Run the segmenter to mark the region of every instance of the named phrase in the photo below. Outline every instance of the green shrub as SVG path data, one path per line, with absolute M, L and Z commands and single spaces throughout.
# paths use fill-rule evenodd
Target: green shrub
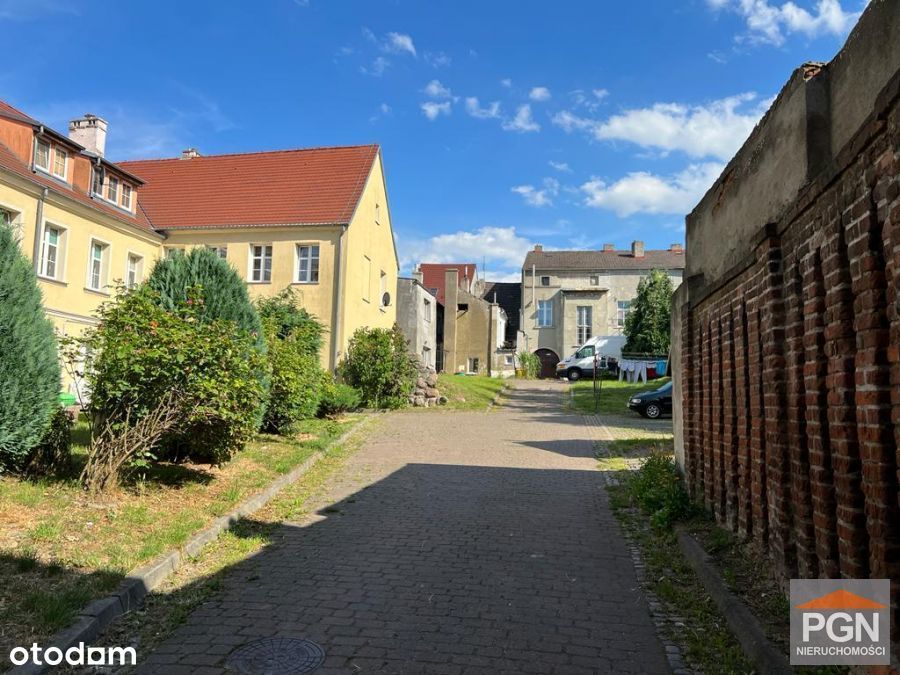
M 641 279 L 638 285 L 636 298 L 632 301 L 626 318 L 624 330 L 627 339 L 622 351 L 628 353 L 647 353 L 664 354 L 669 351 L 670 342 L 671 300 L 674 290 L 672 282 L 667 272 L 657 269 L 651 271 L 649 275 Z
M 654 452 L 630 478 L 627 485 L 629 492 L 640 507 L 649 514 L 654 525 L 660 527 L 670 527 L 673 523 L 692 515 L 693 506 L 684 485 L 683 480 L 671 455 L 661 452 Z
M 315 416 L 318 411 L 323 388 L 323 373 L 317 355 L 309 353 L 301 339 L 291 335 L 283 339 L 277 337 L 273 327 L 269 344 L 268 358 L 271 369 L 271 383 L 269 393 L 269 402 L 266 409 L 263 426 L 265 431 L 284 434 L 292 433 L 297 423 Z
M 360 392 L 363 404 L 368 407 L 381 408 L 397 408 L 407 405 L 409 396 L 413 390 L 417 375 L 417 367 L 413 356 L 408 352 L 406 339 L 396 324 L 392 329 L 361 328 L 356 331 L 350 341 L 345 359 L 339 368 L 343 378 Z
M 147 286 L 123 293 L 100 309 L 100 326 L 88 332 L 80 342 L 92 356 L 87 373 L 91 394 L 91 414 L 97 422 L 132 426 L 175 392 L 185 418 L 165 436 L 162 444 L 171 458 L 189 457 L 196 461 L 221 463 L 242 447 L 258 429 L 265 395 L 260 375 L 267 372 L 266 358 L 257 347 L 257 337 L 228 320 L 208 318 L 203 322 L 204 302 L 199 291 L 190 291 L 184 303 L 173 305 L 171 310 L 164 309 L 158 292 Z
M 188 304 L 194 303 L 193 319 L 205 323 L 220 320 L 235 323 L 240 330 L 253 337 L 256 349 L 264 354 L 267 347 L 261 319 L 249 297 L 246 284 L 235 269 L 213 251 L 203 247 L 197 247 L 186 253 L 180 253 L 170 258 L 157 260 L 146 284 L 157 293 L 158 301 L 163 308 L 171 312 L 176 311 Z M 254 372 L 264 392 L 268 387 L 268 371 L 264 367 Z M 264 404 L 255 410 L 257 427 L 261 426 L 264 410 Z M 265 364 L 264 360 L 256 363 Z
M 57 400 L 60 387 L 60 372 L 53 326 L 45 316 L 41 301 L 41 295 L 31 263 L 21 252 L 9 227 L 0 224 L 0 472 L 21 469 L 33 448 L 40 442 L 58 405 Z
M 274 297 L 257 300 L 257 310 L 263 322 L 269 325 L 273 325 L 279 339 L 293 337 L 306 351 L 318 357 L 322 349 L 325 330 L 324 326 L 312 315 L 306 310 L 299 306 L 299 301 L 291 288 L 286 288 Z M 268 338 L 271 344 L 271 333 L 267 333 Z
M 73 423 L 72 417 L 66 409 L 58 406 L 43 437 L 29 458 L 27 470 L 29 474 L 37 476 L 64 472 L 71 467 L 71 438 Z
M 533 353 L 524 351 L 518 353 L 516 357 L 518 364 L 518 368 L 522 370 L 526 379 L 536 379 L 539 373 L 541 365 L 539 357 Z
M 361 396 L 359 391 L 351 386 L 341 383 L 335 383 L 328 381 L 325 385 L 320 404 L 318 415 L 324 417 L 334 417 L 346 412 L 350 412 L 359 408 L 361 401 Z

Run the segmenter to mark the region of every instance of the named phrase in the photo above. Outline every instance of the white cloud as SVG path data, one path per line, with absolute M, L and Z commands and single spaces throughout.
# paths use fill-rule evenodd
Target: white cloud
M 79 16 L 80 12 L 73 3 L 62 0 L 0 0 L 0 20 L 19 21 L 24 22 L 43 19 L 53 15 L 60 15 Z
M 745 93 L 715 101 L 705 105 L 690 105 L 678 103 L 658 103 L 646 108 L 628 110 L 602 121 L 578 116 L 568 111 L 557 113 L 552 119 L 553 123 L 567 132 L 578 130 L 589 132 L 596 140 L 628 141 L 642 147 L 668 152 L 679 150 L 694 158 L 711 157 L 727 160 L 739 149 L 771 101 L 765 100 L 747 109 L 747 104 L 757 100 L 755 93 Z
M 381 113 L 386 115 L 391 113 L 393 111 L 392 110 L 391 106 L 386 103 L 381 103 L 380 105 L 380 109 Z
M 686 214 L 694 207 L 720 174 L 724 167 L 720 163 L 711 162 L 691 165 L 684 170 L 672 176 L 661 176 L 645 172 L 633 172 L 610 184 L 597 177 L 580 186 L 585 195 L 585 205 L 612 211 L 621 217 L 626 217 L 636 213 L 663 214 Z
M 550 90 L 546 87 L 540 86 L 538 87 L 533 87 L 529 94 L 529 98 L 534 101 L 545 101 L 551 98 Z
M 363 66 L 360 67 L 360 72 L 377 77 L 381 77 L 390 64 L 389 60 L 382 56 L 377 56 L 369 67 Z
M 744 18 L 751 41 L 768 43 L 779 45 L 783 44 L 788 34 L 801 33 L 811 38 L 829 34 L 840 37 L 846 35 L 859 18 L 861 12 L 844 10 L 839 0 L 818 0 L 811 12 L 792 1 L 781 4 L 772 4 L 767 0 L 707 0 L 707 4 L 714 10 L 727 9 L 736 12 Z
M 463 230 L 452 233 L 438 235 L 425 240 L 415 241 L 401 239 L 399 243 L 403 267 L 408 268 L 420 262 L 445 263 L 458 262 L 477 262 L 486 261 L 489 269 L 498 270 L 487 275 L 492 280 L 498 280 L 500 272 L 509 275 L 520 269 L 526 253 L 533 248 L 533 243 L 518 234 L 515 227 L 485 226 L 472 231 Z
M 543 181 L 543 187 L 539 188 L 532 185 L 522 185 L 511 188 L 511 191 L 522 196 L 527 205 L 537 207 L 552 206 L 554 197 L 558 195 L 560 187 L 559 181 L 553 178 L 545 178 Z
M 434 68 L 438 68 L 450 66 L 452 62 L 452 58 L 444 52 L 426 52 L 423 56 L 426 63 Z
M 606 98 L 609 94 L 608 90 L 604 88 L 597 89 L 593 89 L 592 92 L 594 96 L 597 100 L 602 100 Z
M 382 47 L 386 51 L 397 54 L 408 53 L 413 56 L 417 55 L 413 40 L 410 35 L 393 32 L 389 32 Z
M 501 86 L 505 88 L 511 88 L 512 86 L 512 80 L 509 78 L 505 78 L 500 81 Z
M 572 170 L 569 165 L 565 162 L 558 162 L 551 160 L 548 163 L 551 167 L 561 172 L 571 172 Z
M 465 102 L 466 110 L 470 116 L 480 119 L 491 119 L 500 117 L 500 103 L 496 101 L 492 102 L 486 107 L 482 108 L 477 97 L 466 97 Z
M 540 125 L 533 120 L 530 104 L 523 104 L 517 108 L 515 117 L 509 120 L 503 122 L 502 127 L 504 130 L 520 132 L 521 133 L 540 131 Z
M 433 79 L 424 88 L 424 93 L 429 96 L 436 99 L 449 99 L 452 95 L 451 90 L 443 85 L 439 80 Z
M 449 116 L 451 113 L 451 106 L 449 102 L 445 102 L 439 103 L 431 101 L 420 104 L 424 115 L 431 121 L 435 121 L 440 115 L 445 115 Z

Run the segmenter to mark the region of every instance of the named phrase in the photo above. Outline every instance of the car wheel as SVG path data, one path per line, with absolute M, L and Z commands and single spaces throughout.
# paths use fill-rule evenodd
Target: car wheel
M 645 413 L 648 418 L 655 419 L 660 417 L 661 413 L 661 408 L 656 404 L 651 403 L 647 407 Z
M 581 370 L 576 368 L 568 370 L 567 376 L 570 382 L 574 382 L 580 380 L 582 376 Z

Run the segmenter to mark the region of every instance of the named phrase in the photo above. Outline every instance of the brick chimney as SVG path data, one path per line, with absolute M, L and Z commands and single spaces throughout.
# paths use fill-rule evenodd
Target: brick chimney
M 615 248 L 614 244 L 610 243 L 604 243 L 602 248 L 603 252 L 614 252 Z
M 633 257 L 638 258 L 644 258 L 644 242 L 637 240 L 632 242 L 632 253 Z
M 535 244 L 534 247 L 534 252 L 539 253 L 543 251 L 543 248 L 541 244 Z
M 678 243 L 673 243 L 670 247 L 669 251 L 676 253 L 683 253 L 683 248 L 682 244 Z
M 181 159 L 191 159 L 201 157 L 200 152 L 195 148 L 191 147 L 186 149 L 182 151 L 181 155 Z
M 69 138 L 94 154 L 104 157 L 108 123 L 94 114 L 86 113 L 82 118 L 74 119 L 69 122 Z

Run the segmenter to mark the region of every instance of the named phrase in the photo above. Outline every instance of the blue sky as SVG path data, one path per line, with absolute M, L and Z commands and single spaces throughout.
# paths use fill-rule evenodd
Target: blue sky
M 204 154 L 376 142 L 383 146 L 394 224 L 404 272 L 416 261 L 486 261 L 489 278 L 513 278 L 529 246 L 540 242 L 547 248 L 595 248 L 609 241 L 624 249 L 636 238 L 657 249 L 684 240 L 683 217 L 704 193 L 795 68 L 805 61 L 827 61 L 837 52 L 864 5 L 864 0 L 636 0 L 626 3 L 601 2 L 346 0 L 75 2 L 68 0 L 0 0 L 6 59 L 0 69 L 0 97 L 62 131 L 70 118 L 89 111 L 110 121 L 107 154 L 112 160 L 172 156 L 192 145 Z

